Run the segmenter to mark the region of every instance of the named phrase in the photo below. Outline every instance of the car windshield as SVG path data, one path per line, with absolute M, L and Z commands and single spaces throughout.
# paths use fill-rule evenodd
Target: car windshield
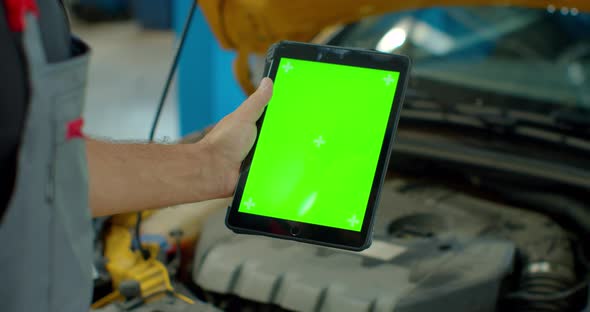
M 367 18 L 347 27 L 334 38 L 331 43 L 344 46 L 368 48 L 409 55 L 413 59 L 412 80 L 434 81 L 449 86 L 494 94 L 497 101 L 499 94 L 508 98 L 526 99 L 533 105 L 572 110 L 590 110 L 590 14 L 585 14 L 573 8 L 557 8 L 550 6 L 545 9 L 483 7 L 459 8 L 436 8 L 402 12 Z M 429 91 L 445 96 L 445 92 L 434 91 Z M 422 86 L 416 90 L 429 89 Z

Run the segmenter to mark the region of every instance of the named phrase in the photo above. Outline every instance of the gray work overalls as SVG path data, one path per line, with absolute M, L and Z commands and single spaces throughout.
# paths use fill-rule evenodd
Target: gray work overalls
M 0 226 L 0 312 L 20 311 L 25 312 L 73 312 L 88 311 L 92 292 L 92 237 L 91 216 L 88 208 L 87 171 L 85 143 L 78 133 L 83 106 L 89 54 L 89 48 L 74 37 L 71 42 L 72 56 L 66 61 L 49 64 L 46 59 L 36 18 L 28 14 L 23 35 L 23 47 L 27 58 L 30 89 L 28 113 L 18 156 L 18 168 L 14 191 Z

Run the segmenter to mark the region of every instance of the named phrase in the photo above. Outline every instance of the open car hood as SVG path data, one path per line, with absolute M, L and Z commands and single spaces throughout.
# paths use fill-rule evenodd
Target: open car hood
M 426 0 L 401 1 L 381 0 L 303 0 L 287 1 L 265 0 L 202 0 L 200 3 L 202 10 L 214 33 L 223 48 L 235 50 L 239 53 L 233 67 L 239 82 L 247 93 L 251 93 L 253 89 L 248 73 L 248 55 L 252 53 L 263 54 L 272 43 L 282 40 L 309 41 L 323 29 L 329 26 L 351 23 L 367 16 L 376 15 L 397 11 L 442 6 L 469 6 L 506 5 L 537 8 L 556 7 L 576 8 L 580 11 L 590 11 L 590 1 L 586 0 Z

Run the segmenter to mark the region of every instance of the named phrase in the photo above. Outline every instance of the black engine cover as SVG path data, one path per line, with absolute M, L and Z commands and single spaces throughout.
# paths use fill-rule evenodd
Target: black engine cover
M 247 302 L 256 302 L 290 310 L 310 311 L 495 311 L 501 282 L 511 272 L 515 255 L 515 246 L 510 240 L 501 238 L 505 224 L 526 216 L 530 220 L 529 213 L 470 197 L 448 189 L 424 187 L 403 191 L 405 182 L 394 180 L 385 183 L 377 216 L 372 247 L 361 253 L 356 253 L 262 237 L 232 234 L 224 225 L 224 213 L 215 214 L 209 221 L 198 244 L 193 279 L 206 292 L 236 296 Z

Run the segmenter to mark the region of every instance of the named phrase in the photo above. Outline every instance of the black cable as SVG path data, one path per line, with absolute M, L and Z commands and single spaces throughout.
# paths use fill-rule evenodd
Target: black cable
M 141 226 L 142 218 L 142 213 L 138 212 L 136 217 L 135 232 L 135 240 L 137 248 L 137 250 L 139 250 L 142 255 L 142 257 L 146 260 L 149 258 L 150 254 L 148 250 L 143 248 L 141 240 L 140 230 Z
M 194 0 L 185 23 L 180 37 L 180 41 L 178 46 L 164 86 L 152 125 L 149 136 L 149 141 L 150 143 L 154 142 L 155 134 L 160 118 L 164 104 L 168 94 L 170 86 L 176 70 L 188 33 L 192 24 L 194 14 L 196 11 L 198 5 L 198 1 Z M 140 229 L 142 220 L 142 216 L 141 212 L 137 212 L 137 219 L 135 227 L 135 239 L 138 249 L 146 260 L 149 255 L 149 251 L 145 250 L 141 244 Z
M 164 104 L 166 98 L 173 78 L 180 59 L 180 56 L 182 52 L 186 39 L 188 33 L 192 24 L 194 14 L 198 5 L 198 1 L 194 0 L 188 16 L 185 22 L 180 38 L 179 46 L 178 47 L 171 66 L 169 71 L 167 79 L 165 83 L 164 89 L 161 95 L 156 114 L 153 121 L 152 126 L 150 133 L 149 140 L 151 143 L 154 140 L 156 131 Z
M 184 234 L 181 228 L 177 229 L 176 229 L 169 232 L 169 236 L 173 237 L 175 240 L 176 248 L 175 253 L 175 257 L 167 266 L 171 276 L 176 276 L 179 270 L 182 263 L 182 249 L 181 247 L 182 237 Z

